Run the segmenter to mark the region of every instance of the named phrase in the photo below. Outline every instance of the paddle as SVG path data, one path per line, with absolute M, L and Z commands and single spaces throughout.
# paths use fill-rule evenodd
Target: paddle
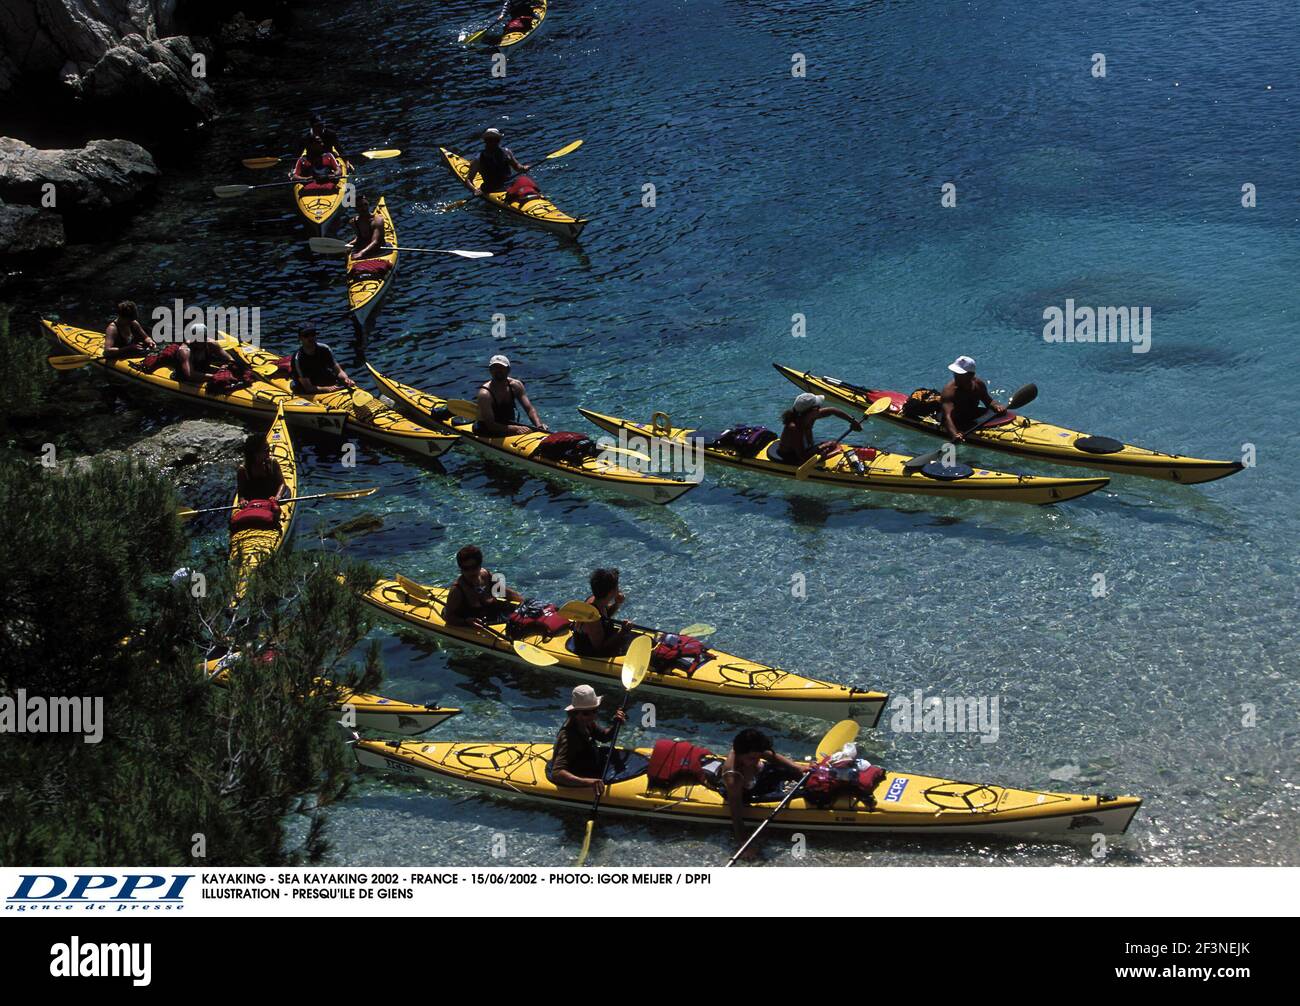
M 690 636 L 699 638 L 711 635 L 717 632 L 716 627 L 703 623 L 694 623 L 681 630 L 678 635 Z
M 856 738 L 860 728 L 855 720 L 843 720 L 833 726 L 823 737 L 816 750 L 815 762 L 839 750 Z M 772 812 L 755 830 L 725 865 L 731 867 L 763 830 L 792 800 L 802 789 L 812 774 L 811 767 L 795 785 L 791 788 Z
M 463 29 L 458 40 L 467 45 L 475 41 L 503 19 L 505 15 L 503 13 L 476 31 L 467 35 Z
M 47 361 L 54 370 L 64 371 L 77 369 L 103 357 L 81 354 L 70 354 L 48 357 Z
M 286 503 L 323 499 L 352 500 L 370 496 L 378 492 L 378 487 L 364 489 L 322 493 L 281 499 L 277 502 Z M 197 515 L 225 511 L 230 511 L 237 508 L 235 504 L 224 506 L 200 509 L 183 509 L 177 512 L 177 516 L 183 519 L 187 519 Z
M 271 168 L 291 157 L 295 159 L 300 155 L 283 155 L 281 156 L 266 156 L 245 158 L 240 162 L 244 167 L 254 170 L 261 170 Z M 403 152 L 399 149 L 381 149 L 360 152 L 360 156 L 370 160 L 389 159 L 398 157 Z
M 624 657 L 621 679 L 626 692 L 620 708 L 625 712 L 633 690 L 644 680 L 648 671 L 652 648 L 651 638 L 643 635 L 637 637 L 632 643 Z M 587 858 L 602 796 L 603 788 L 594 798 L 581 849 L 575 865 L 582 866 Z M 611 765 L 622 723 L 616 721 L 609 749 L 600 777 L 604 781 Z
M 529 663 L 539 667 L 550 666 L 558 663 L 558 659 L 535 645 L 519 640 L 513 640 L 485 625 L 484 629 L 490 635 L 500 640 L 511 643 L 514 652 Z M 397 573 L 395 579 L 408 596 L 431 606 L 437 602 L 425 587 Z M 445 603 L 442 607 L 445 613 Z
M 445 405 L 452 414 L 458 418 L 477 420 L 479 416 L 478 406 L 474 403 L 464 400 L 451 399 L 445 401 Z M 644 453 L 611 445 L 601 447 L 602 452 L 625 455 L 649 463 L 653 460 Z M 535 427 L 529 427 L 538 432 Z
M 586 141 L 579 139 L 541 158 L 537 164 L 530 166 L 530 170 L 534 170 L 544 166 L 543 162 L 560 158 L 578 149 Z M 470 198 L 466 198 L 449 203 L 444 209 L 453 209 L 468 203 Z
M 795 473 L 796 479 L 807 479 L 813 471 L 822 462 L 828 459 L 815 452 L 812 456 L 800 465 Z M 873 403 L 864 413 L 863 418 L 878 414 L 886 410 L 890 403 L 888 399 L 882 398 Z M 853 430 L 852 423 L 842 436 L 847 437 Z M 845 448 L 845 455 L 851 448 Z
M 574 622 L 591 623 L 601 620 L 601 614 L 593 605 L 577 600 L 567 602 L 557 610 L 560 615 Z
M 1036 385 L 1031 383 L 1021 387 L 1009 398 L 1007 410 L 1018 408 L 1030 403 L 1037 397 L 1038 391 Z M 915 457 L 904 463 L 904 472 L 916 471 L 937 460 L 950 448 L 946 445 L 926 454 Z M 993 409 L 986 409 L 978 418 L 977 422 L 963 433 L 963 437 L 975 431 L 984 425 L 997 414 Z
M 262 183 L 257 185 L 235 184 L 217 186 L 213 188 L 214 194 L 220 198 L 232 198 L 243 195 L 258 189 L 305 184 L 301 181 L 291 179 L 269 183 Z
M 313 237 L 308 240 L 311 251 L 322 254 L 345 254 L 352 251 L 352 244 L 336 238 L 324 237 Z M 381 250 L 388 251 L 434 253 L 443 253 L 470 259 L 493 257 L 494 253 L 483 251 L 474 251 L 447 249 L 431 249 L 384 245 Z

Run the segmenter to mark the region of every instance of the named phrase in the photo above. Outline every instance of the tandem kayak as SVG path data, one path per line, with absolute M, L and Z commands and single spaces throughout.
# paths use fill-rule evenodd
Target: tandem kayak
M 710 648 L 708 659 L 689 672 L 685 662 L 662 671 L 652 666 L 640 689 L 670 697 L 722 702 L 752 710 L 777 711 L 836 721 L 852 717 L 874 727 L 889 696 L 883 693 L 858 689 L 807 677 Z M 492 626 L 493 635 L 475 628 L 447 625 L 442 610 L 448 592 L 446 588 L 426 587 L 430 600 L 420 600 L 408 594 L 397 580 L 383 579 L 361 596 L 362 600 L 390 618 L 453 642 L 520 661 L 505 633 L 504 621 Z M 530 636 L 527 641 L 557 659 L 556 670 L 595 684 L 619 687 L 624 658 L 580 657 L 573 648 L 573 630 L 563 630 L 548 640 Z M 637 626 L 635 633 L 656 636 L 655 630 Z
M 806 480 L 811 483 L 894 493 L 1045 505 L 1069 500 L 1098 490 L 1108 484 L 1107 478 L 1059 478 L 1022 475 L 957 465 L 950 468 L 937 461 L 920 470 L 908 473 L 904 467 L 911 457 L 878 450 L 871 458 L 834 452 L 810 472 Z M 600 428 L 615 435 L 622 433 L 632 436 L 627 445 L 636 450 L 641 439 L 686 445 L 693 443 L 702 446 L 704 457 L 728 466 L 794 480 L 797 466 L 773 457 L 777 443 L 775 439 L 751 456 L 726 447 L 707 446 L 715 436 L 695 429 L 673 427 L 668 416 L 658 412 L 651 423 L 638 423 L 580 408 L 581 414 Z
M 534 0 L 532 7 L 533 20 L 531 25 L 521 29 L 510 29 L 508 24 L 497 44 L 498 48 L 505 48 L 521 43 L 532 35 L 540 26 L 546 16 L 547 10 L 547 0 Z
M 396 400 L 428 422 L 434 430 L 458 435 L 487 455 L 514 462 L 546 475 L 559 476 L 659 504 L 668 504 L 695 487 L 698 483 L 673 480 L 640 472 L 615 463 L 598 455 L 575 461 L 559 460 L 543 456 L 538 450 L 549 434 L 539 431 L 501 437 L 481 436 L 475 433 L 473 420 L 454 417 L 447 409 L 446 400 L 387 378 L 367 363 L 368 369 L 381 387 Z
M 557 234 L 576 240 L 589 221 L 585 219 L 575 218 L 560 210 L 546 197 L 535 198 L 519 206 L 506 200 L 505 192 L 483 193 L 482 199 L 503 213 L 531 222 Z M 439 150 L 448 166 L 466 187 L 472 190 L 473 182 L 467 177 L 471 161 L 444 148 Z M 474 181 L 481 181 L 480 177 L 476 175 Z
M 870 834 L 1079 834 L 1123 834 L 1143 801 L 1133 796 L 1079 795 L 1024 790 L 890 771 L 875 790 L 875 809 L 842 797 L 829 807 L 819 808 L 796 796 L 771 825 L 791 829 Z M 437 743 L 365 739 L 355 742 L 354 752 L 359 764 L 408 776 L 451 781 L 502 796 L 514 796 L 590 813 L 592 800 L 590 789 L 557 787 L 546 776 L 553 745 L 503 742 Z M 695 781 L 666 788 L 650 787 L 645 771 L 652 749 L 620 749 L 621 768 L 609 783 L 600 805 L 602 811 L 661 820 L 730 825 L 730 813 L 721 793 Z M 748 804 L 745 818 L 755 825 L 770 815 L 782 794 Z
M 406 735 L 416 735 L 432 729 L 461 712 L 458 708 L 401 701 L 370 693 L 343 692 L 337 707 L 341 714 L 352 713 L 352 720 L 345 722 L 349 728 L 371 729 Z M 231 670 L 236 664 L 239 654 L 228 655 L 205 662 L 205 670 L 213 683 L 224 687 L 228 682 Z
M 348 182 L 348 165 L 335 149 L 331 151 L 342 169 L 342 175 L 338 182 L 324 185 L 315 182 L 304 184 L 293 184 L 292 189 L 295 203 L 300 213 L 311 227 L 318 233 L 323 234 L 326 225 L 342 206 Z M 300 156 L 306 156 L 307 152 L 305 148 Z
M 363 438 L 379 442 L 427 457 L 438 457 L 456 443 L 457 436 L 443 431 L 430 429 L 409 419 L 381 400 L 364 392 L 346 389 L 330 392 L 321 392 L 307 399 L 346 417 L 345 428 Z M 237 344 L 232 341 L 226 349 L 239 354 L 257 374 L 274 386 L 292 393 L 289 379 L 281 375 L 280 356 L 247 344 Z
M 1080 466 L 1189 484 L 1211 482 L 1243 470 L 1243 463 L 1196 458 L 1154 451 L 1102 436 L 1096 436 L 1042 422 L 1010 412 L 1007 417 L 966 435 L 966 444 L 1059 464 Z M 908 396 L 900 392 L 865 388 L 830 377 L 818 376 L 774 363 L 775 369 L 797 386 L 812 393 L 824 395 L 851 408 L 863 410 L 879 398 L 888 396 L 892 406 L 879 417 L 899 426 L 947 439 L 938 419 L 904 416 L 902 407 Z
M 297 507 L 297 502 L 280 503 L 278 527 L 263 529 L 245 529 L 232 532 L 229 539 L 229 560 L 236 576 L 234 603 L 238 602 L 246 592 L 249 579 L 257 566 L 280 548 L 289 537 Z M 292 442 L 282 409 L 277 413 L 266 438 L 271 458 L 278 463 L 285 485 L 282 497 L 291 498 L 298 495 L 298 475 Z M 237 493 L 234 502 L 236 510 L 244 502 Z
M 288 389 L 267 381 L 257 381 L 248 387 L 224 393 L 209 390 L 207 382 L 191 383 L 177 379 L 170 367 L 163 366 L 149 373 L 139 368 L 139 358 L 107 360 L 103 359 L 104 333 L 43 320 L 42 324 L 51 336 L 71 352 L 97 357 L 92 362 L 112 376 L 169 394 L 172 398 L 213 407 L 240 414 L 247 419 L 268 422 L 282 405 L 286 419 L 294 424 L 332 433 L 341 433 L 347 415 L 321 404 L 298 397 Z M 222 345 L 228 349 L 239 344 L 227 335 Z
M 363 326 L 386 292 L 396 272 L 398 256 L 397 246 L 398 240 L 394 224 L 384 196 L 380 198 L 375 208 L 383 219 L 384 245 L 393 250 L 357 263 L 348 257 L 345 262 L 348 278 L 347 291 L 350 311 L 357 324 Z

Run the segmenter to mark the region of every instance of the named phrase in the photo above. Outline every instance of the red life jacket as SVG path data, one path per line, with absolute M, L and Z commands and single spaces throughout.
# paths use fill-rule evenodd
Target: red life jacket
M 280 510 L 279 501 L 272 499 L 245 501 L 242 506 L 231 514 L 229 529 L 232 533 L 243 530 L 275 530 L 279 528 Z
M 874 806 L 873 792 L 885 777 L 885 771 L 877 766 L 870 766 L 863 770 L 854 769 L 849 776 L 844 771 L 844 765 L 833 765 L 829 756 L 825 756 L 814 766 L 804 787 L 805 801 L 815 806 L 829 806 L 840 795 L 849 795 L 864 802 L 870 807 Z
M 387 260 L 381 258 L 377 259 L 366 259 L 354 262 L 350 265 L 350 274 L 355 275 L 381 275 L 388 272 L 391 266 Z
M 570 627 L 570 621 L 558 613 L 557 607 L 552 603 L 544 603 L 528 599 L 518 605 L 506 620 L 506 635 L 517 640 L 525 635 L 542 634 L 548 639 Z
M 696 783 L 704 781 L 703 761 L 718 757 L 709 750 L 686 741 L 676 741 L 669 739 L 659 739 L 655 743 L 647 770 L 648 783 L 653 786 L 670 787 L 684 778 Z
M 658 670 L 666 670 L 676 665 L 683 659 L 690 661 L 686 671 L 689 675 L 709 657 L 709 650 L 701 640 L 689 636 L 665 633 L 658 639 L 651 656 L 652 665 Z
M 540 197 L 541 193 L 534 180 L 525 175 L 520 175 L 510 184 L 507 190 L 507 197 L 510 201 L 518 203 L 526 202 L 530 199 Z
M 176 367 L 180 348 L 179 344 L 172 343 L 165 346 L 160 350 L 147 355 L 132 367 L 149 374 L 163 366 Z

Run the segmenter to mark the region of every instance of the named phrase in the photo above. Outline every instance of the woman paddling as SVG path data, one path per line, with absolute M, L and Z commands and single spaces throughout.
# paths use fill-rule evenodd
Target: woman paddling
M 286 483 L 279 462 L 272 456 L 266 434 L 250 434 L 243 445 L 243 461 L 237 471 L 237 493 L 240 501 L 278 499 L 284 491 Z
M 574 648 L 581 657 L 614 657 L 625 653 L 633 635 L 629 625 L 626 621 L 619 624 L 613 617 L 625 599 L 625 595 L 619 590 L 619 571 L 615 569 L 598 568 L 590 576 L 590 586 L 591 594 L 586 601 L 596 608 L 601 617 L 598 621 L 575 623 L 573 636 Z
M 833 407 L 824 407 L 825 397 L 804 392 L 796 397 L 792 406 L 782 414 L 782 432 L 779 443 L 774 453 L 779 455 L 776 459 L 796 466 L 804 463 L 816 453 L 826 455 L 840 445 L 835 441 L 827 441 L 814 445 L 813 431 L 814 425 L 818 420 L 831 417 L 837 417 L 847 422 L 852 430 L 861 431 L 861 423 L 840 409 Z
M 482 551 L 476 545 L 467 545 L 456 554 L 456 562 L 461 574 L 450 587 L 444 609 L 444 618 L 448 625 L 469 626 L 485 629 L 493 622 L 503 621 L 511 606 L 524 600 L 521 594 L 506 587 L 504 578 L 483 567 Z
M 357 192 L 357 213 L 352 222 L 356 234 L 351 244 L 350 262 L 380 256 L 385 236 L 384 218 L 377 209 L 372 210 L 365 195 Z
M 116 305 L 117 316 L 106 328 L 103 354 L 105 359 L 142 356 L 156 349 L 156 345 L 143 328 L 138 319 L 138 309 L 134 301 L 124 300 Z
M 774 751 L 773 741 L 766 733 L 755 728 L 745 728 L 736 735 L 731 750 L 725 760 L 709 762 L 703 766 L 706 784 L 724 795 L 730 812 L 734 837 L 738 846 L 744 842 L 745 806 L 753 800 L 769 798 L 787 782 L 801 779 L 807 768 Z M 758 847 L 751 845 L 741 858 L 754 858 Z

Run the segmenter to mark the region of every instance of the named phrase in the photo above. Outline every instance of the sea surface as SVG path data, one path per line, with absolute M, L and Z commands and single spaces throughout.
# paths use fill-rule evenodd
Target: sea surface
M 888 768 L 1031 788 L 1141 794 L 1145 806 L 1099 860 L 1088 842 L 809 836 L 802 860 L 769 842 L 769 865 L 1299 865 L 1296 374 L 1300 303 L 1295 174 L 1300 46 L 1290 12 L 1269 4 L 1105 3 L 555 2 L 541 30 L 507 54 L 505 78 L 492 77 L 491 53 L 458 45 L 458 31 L 490 14 L 489 2 L 374 0 L 304 10 L 284 53 L 221 90 L 228 113 L 186 153 L 165 153 L 160 199 L 101 243 L 72 246 L 53 269 L 12 279 L 16 326 L 32 331 L 37 314 L 98 327 L 116 301 L 260 307 L 263 344 L 290 349 L 297 326 L 312 319 L 364 386 L 362 355 L 392 377 L 453 397 L 469 397 L 493 353 L 506 352 L 552 428 L 588 429 L 576 406 L 644 419 L 663 409 L 680 425 L 775 424 L 796 391 L 770 367 L 773 361 L 901 391 L 940 384 L 953 356 L 972 354 L 997 395 L 1035 381 L 1034 417 L 1168 451 L 1257 462 L 1234 478 L 1196 488 L 1117 475 L 1105 490 L 1051 509 L 854 493 L 709 468 L 704 484 L 667 509 L 547 481 L 459 449 L 428 465 L 364 444 L 351 468 L 335 442 L 302 440 L 303 489 L 382 486 L 365 504 L 328 503 L 299 516 L 297 548 L 340 548 L 320 530 L 372 513 L 383 525 L 346 541 L 347 553 L 428 583 L 451 580 L 456 549 L 474 541 L 520 591 L 558 601 L 584 596 L 591 567 L 619 566 L 632 619 L 669 629 L 708 621 L 720 648 L 801 672 L 902 695 L 998 698 L 998 738 L 879 729 L 864 736 L 867 753 Z M 405 246 L 493 250 L 489 261 L 409 253 L 364 342 L 351 332 L 339 259 L 314 258 L 284 187 L 219 202 L 212 185 L 280 178 L 240 170 L 239 157 L 288 153 L 312 109 L 324 109 L 352 149 L 399 147 L 403 156 L 364 167 L 362 188 L 386 195 Z M 337 864 L 566 865 L 581 842 L 582 816 L 364 772 L 329 822 Z M 432 739 L 551 741 L 573 681 L 380 628 L 389 695 L 463 707 Z M 579 247 L 465 204 L 436 147 L 464 150 L 491 124 L 526 163 L 581 137 L 582 149 L 534 173 L 556 204 L 592 220 Z M 719 865 L 729 854 L 729 832 L 602 818 L 593 863 Z M 1081 305 L 1150 307 L 1152 345 L 1046 343 L 1043 310 Z M 720 708 L 660 701 L 653 730 L 636 715 L 626 741 L 686 736 L 719 749 L 752 718 Z M 809 754 L 825 724 L 783 716 L 766 723 L 785 752 Z M 1089 473 L 967 450 L 978 465 L 1056 475 Z M 870 441 L 918 454 L 939 442 L 873 425 Z M 207 527 L 195 554 L 219 562 L 218 529 Z

